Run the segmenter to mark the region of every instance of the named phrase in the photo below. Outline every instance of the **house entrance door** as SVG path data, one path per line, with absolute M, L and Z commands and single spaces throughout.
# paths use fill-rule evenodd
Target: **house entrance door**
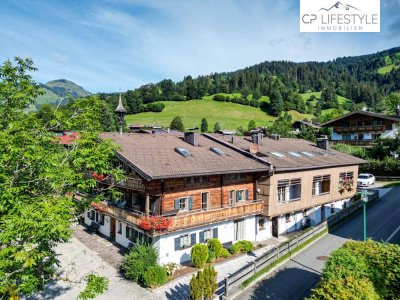
M 272 236 L 277 237 L 279 237 L 279 224 L 278 219 L 279 221 L 278 217 L 273 217 L 272 220 Z
M 110 238 L 113 240 L 115 240 L 116 232 L 116 219 L 111 217 L 110 218 Z
M 235 220 L 234 223 L 234 237 L 235 241 L 243 240 L 245 237 L 244 231 L 245 229 L 244 219 L 239 219 L 241 220 Z

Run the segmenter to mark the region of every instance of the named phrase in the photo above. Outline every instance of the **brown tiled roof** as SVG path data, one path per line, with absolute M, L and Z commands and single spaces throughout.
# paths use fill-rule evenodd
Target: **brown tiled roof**
M 326 125 L 328 125 L 333 123 L 339 120 L 344 119 L 348 117 L 353 115 L 358 114 L 369 116 L 377 118 L 385 119 L 396 122 L 400 122 L 400 118 L 396 116 L 389 116 L 378 113 L 366 111 L 353 111 L 355 112 L 351 112 L 339 117 L 331 120 L 322 124 L 321 123 L 321 127 L 330 127 Z
M 118 153 L 119 157 L 124 160 L 129 164 L 143 177 L 148 180 L 153 179 L 171 178 L 203 175 L 256 172 L 265 172 L 270 170 L 269 166 L 264 163 L 258 162 L 252 158 L 247 157 L 238 151 L 231 149 L 200 135 L 198 139 L 200 145 L 196 147 L 184 141 L 182 133 L 156 134 L 125 133 L 122 135 L 115 133 L 104 133 L 99 136 L 104 139 L 109 138 L 122 147 Z M 192 155 L 187 158 L 176 152 L 175 147 L 181 147 L 187 149 Z M 217 147 L 225 153 L 224 157 L 210 150 L 210 147 Z
M 317 147 L 315 144 L 306 140 L 291 138 L 281 138 L 279 141 L 264 137 L 261 145 L 257 145 L 258 151 L 255 157 L 273 165 L 276 171 L 289 171 L 330 167 L 348 165 L 353 165 L 362 164 L 366 162 L 365 160 L 340 152 L 331 149 L 327 151 Z M 235 136 L 233 145 L 231 142 L 232 137 L 217 134 L 213 134 L 208 136 L 213 139 L 222 141 L 223 144 L 230 145 L 244 151 L 249 151 L 252 144 L 251 137 L 241 137 Z M 277 152 L 283 155 L 283 157 L 278 157 L 270 152 Z M 305 151 L 314 155 L 311 157 L 300 152 Z M 299 154 L 299 158 L 287 152 L 295 152 Z

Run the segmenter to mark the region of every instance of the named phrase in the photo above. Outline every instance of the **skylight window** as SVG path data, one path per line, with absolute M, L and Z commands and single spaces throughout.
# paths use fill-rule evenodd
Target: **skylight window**
M 271 154 L 277 157 L 280 157 L 281 158 L 286 156 L 281 153 L 277 152 L 270 152 Z
M 187 149 L 179 147 L 175 148 L 175 151 L 182 155 L 182 156 L 186 157 L 191 156 L 191 154 Z
M 305 155 L 310 157 L 314 157 L 315 155 L 309 152 L 305 151 L 301 151 L 301 153 Z
M 210 150 L 216 153 L 221 156 L 225 156 L 225 153 L 220 149 L 216 147 L 210 147 Z
M 295 157 L 301 157 L 301 154 L 297 153 L 298 152 L 288 151 L 289 154 Z

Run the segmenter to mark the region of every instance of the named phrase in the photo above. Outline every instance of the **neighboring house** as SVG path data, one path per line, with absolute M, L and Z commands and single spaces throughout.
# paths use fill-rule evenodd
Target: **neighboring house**
M 79 139 L 79 133 L 77 132 L 71 132 L 65 131 L 54 136 L 59 141 L 59 143 L 67 147 L 71 146 L 76 139 Z
M 304 216 L 308 216 L 311 220 L 311 224 L 315 225 L 323 221 L 333 213 L 343 208 L 356 193 L 356 188 L 359 165 L 365 163 L 364 160 L 333 150 L 329 150 L 328 141 L 323 139 L 318 140 L 317 145 L 303 139 L 281 138 L 275 134 L 273 139 L 263 137 L 259 135 L 251 137 L 237 137 L 233 139 L 223 136 L 213 135 L 212 138 L 216 140 L 222 140 L 224 145 L 230 145 L 243 151 L 254 153 L 254 157 L 265 162 L 273 171 L 272 175 L 259 178 L 256 183 L 256 188 L 259 198 L 263 199 L 264 207 L 263 215 L 269 218 L 267 222 L 271 222 L 271 234 L 274 236 L 300 229 Z
M 293 133 L 298 134 L 296 133 L 300 133 L 303 127 L 309 127 L 318 130 L 321 128 L 318 124 L 316 124 L 311 121 L 297 120 L 292 125 Z
M 206 242 L 210 238 L 216 237 L 224 244 L 228 245 L 238 240 L 259 241 L 301 228 L 303 217 L 309 216 L 314 226 L 345 206 L 356 191 L 356 180 L 358 173 L 358 165 L 365 162 L 361 159 L 328 149 L 328 141 L 319 140 L 319 147 L 310 142 L 298 139 L 280 139 L 275 135 L 275 139 L 263 138 L 261 133 L 248 137 L 229 136 L 217 134 L 199 134 L 191 132 L 184 135 L 175 133 L 155 134 L 102 134 L 100 138 L 109 138 L 122 147 L 117 156 L 128 177 L 124 182 L 116 183 L 109 177 L 101 178 L 100 183 L 105 185 L 114 183 L 122 193 L 122 197 L 106 204 L 98 204 L 84 216 L 87 225 L 94 221 L 100 224 L 100 232 L 126 247 L 140 239 L 152 243 L 160 250 L 160 263 L 180 263 L 190 260 L 190 249 L 194 244 Z M 157 216 L 168 225 L 152 231 L 143 221 L 146 216 Z
M 357 111 L 349 113 L 340 117 L 324 123 L 320 126 L 332 128 L 331 140 L 335 143 L 343 143 L 355 145 L 367 146 L 373 143 L 378 137 L 387 138 L 392 138 L 396 136 L 400 122 L 400 109 L 396 109 L 396 116 L 389 116 L 377 113 L 366 111 Z

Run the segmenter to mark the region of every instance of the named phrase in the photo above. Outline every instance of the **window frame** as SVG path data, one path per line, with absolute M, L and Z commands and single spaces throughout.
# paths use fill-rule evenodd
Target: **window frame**
M 192 247 L 191 246 L 191 236 L 190 234 L 187 234 L 183 235 L 179 237 L 180 245 L 180 249 L 184 249 Z
M 203 211 L 207 211 L 209 208 L 210 192 L 206 191 L 208 192 L 201 192 L 201 208 Z M 204 204 L 206 204 L 205 209 L 203 205 L 204 205 L 203 198 L 203 194 L 207 195 L 206 203 Z
M 287 203 L 291 202 L 300 201 L 301 199 L 302 186 L 302 182 L 301 178 L 293 178 L 289 179 L 286 179 L 278 180 L 277 185 L 277 194 L 276 199 L 277 203 Z M 299 186 L 298 189 L 299 189 L 298 193 L 299 197 L 293 198 L 291 198 L 292 193 L 291 192 L 291 187 L 294 186 Z
M 179 211 L 186 211 L 190 210 L 188 208 L 188 197 L 180 197 L 179 200 Z M 182 200 L 184 200 L 184 208 L 182 208 Z
M 321 175 L 315 176 L 313 177 L 312 188 L 312 196 L 315 197 L 321 196 L 325 195 L 330 194 L 331 186 L 331 175 L 329 174 L 325 175 Z M 324 182 L 328 182 L 328 187 L 327 191 L 324 191 Z M 316 193 L 316 183 L 319 183 L 319 188 L 321 192 Z
M 117 232 L 118 234 L 122 234 L 122 222 L 118 221 L 118 228 Z

